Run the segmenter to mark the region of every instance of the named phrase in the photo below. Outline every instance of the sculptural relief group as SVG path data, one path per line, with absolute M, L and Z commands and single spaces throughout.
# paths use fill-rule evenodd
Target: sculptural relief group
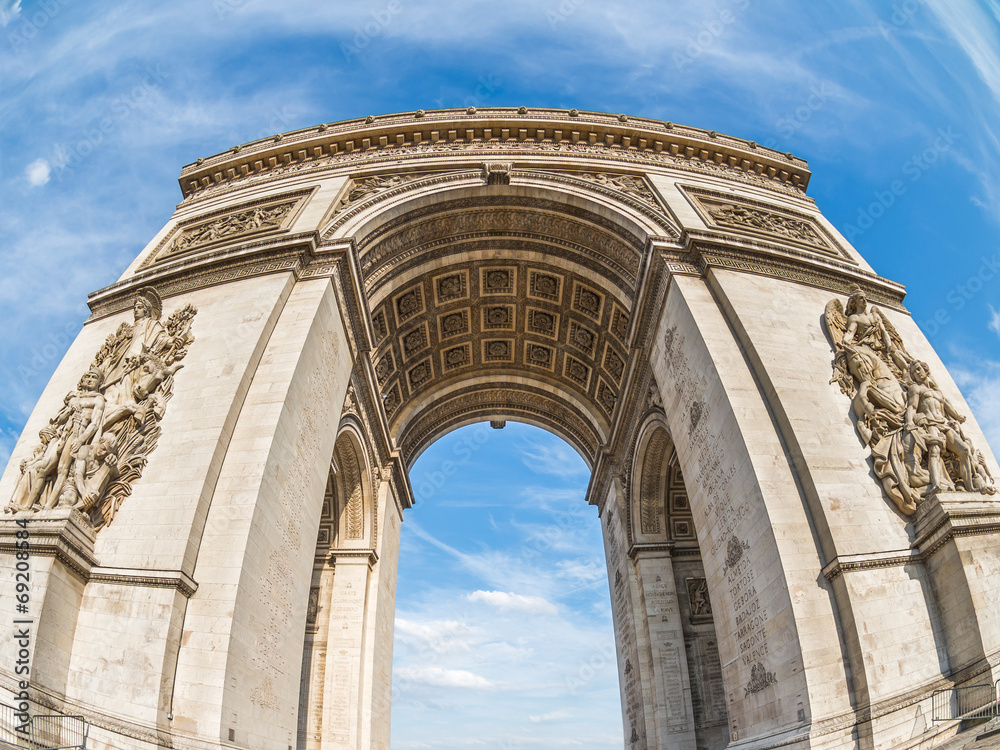
M 132 483 L 139 477 L 159 437 L 159 424 L 173 389 L 173 377 L 194 338 L 190 327 L 197 311 L 191 304 L 175 311 L 161 324 L 162 303 L 156 291 L 148 286 L 139 291 L 133 305 L 134 323 L 122 323 L 114 334 L 108 337 L 75 388 L 64 397 L 64 405 L 39 433 L 40 441 L 30 457 L 21 462 L 19 478 L 5 511 L 15 513 L 66 507 L 80 510 L 97 529 L 111 522 L 125 497 L 130 494 Z
M 906 351 L 901 338 L 891 323 L 877 307 L 869 306 L 864 291 L 854 286 L 845 309 L 836 297 L 827 304 L 825 315 L 826 329 L 836 351 L 833 379 L 852 400 L 858 433 L 871 450 L 874 470 L 886 493 L 903 514 L 912 515 L 922 501 L 940 492 L 960 491 L 993 494 L 997 491 L 982 453 L 976 449 L 961 427 L 967 418 L 956 410 L 934 382 L 927 364 L 914 358 Z

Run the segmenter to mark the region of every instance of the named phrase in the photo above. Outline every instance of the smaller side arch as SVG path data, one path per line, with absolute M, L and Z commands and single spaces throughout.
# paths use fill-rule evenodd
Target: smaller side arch
M 669 464 L 674 453 L 673 442 L 664 422 L 653 416 L 646 424 L 640 435 L 636 453 L 638 460 L 634 463 L 629 496 L 632 500 L 630 507 L 631 540 L 638 542 L 664 541 L 668 538 L 667 515 L 665 500 L 665 489 L 668 482 Z
M 366 446 L 363 429 L 352 416 L 346 416 L 341 421 L 331 463 L 331 479 L 334 490 L 334 548 L 372 548 L 376 541 L 376 537 L 373 489 L 371 479 L 371 465 L 370 454 Z

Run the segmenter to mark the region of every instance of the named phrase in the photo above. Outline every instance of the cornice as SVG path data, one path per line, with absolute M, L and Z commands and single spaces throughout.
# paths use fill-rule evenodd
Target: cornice
M 782 154 L 738 138 L 662 121 L 603 113 L 553 109 L 471 108 L 382 115 L 294 131 L 238 146 L 184 167 L 178 180 L 185 200 L 215 193 L 233 184 L 264 180 L 273 175 L 360 164 L 372 166 L 409 156 L 454 154 L 466 158 L 472 153 L 522 157 L 547 152 L 563 157 L 601 155 L 619 163 L 647 163 L 677 168 L 683 171 L 721 173 L 761 186 L 802 195 L 811 177 L 805 162 L 789 154 Z
M 648 555 L 656 557 L 673 557 L 675 553 L 676 542 L 671 541 L 658 543 L 632 543 L 629 548 L 627 555 L 635 562 L 640 555 L 644 556 Z
M 847 295 L 855 283 L 861 287 L 872 302 L 899 311 L 906 312 L 903 302 L 906 293 L 904 286 L 864 269 L 852 262 L 811 253 L 795 248 L 761 240 L 738 237 L 718 231 L 687 230 L 684 235 L 686 253 L 675 255 L 667 253 L 668 263 L 682 263 L 678 270 L 682 273 L 697 273 L 703 276 L 712 268 L 744 272 L 796 282 Z
M 155 286 L 162 297 L 166 298 L 190 291 L 244 278 L 280 272 L 300 272 L 311 259 L 317 237 L 315 232 L 281 236 L 221 249 L 199 252 L 173 262 L 153 265 L 109 286 L 91 293 L 88 298 L 92 321 L 129 310 L 134 300 L 134 293 L 143 286 Z
M 823 574 L 830 582 L 844 573 L 890 567 L 898 567 L 918 563 L 924 563 L 950 541 L 963 536 L 1000 535 L 1000 504 L 977 493 L 952 492 L 938 494 L 920 504 L 913 522 L 916 537 L 909 550 L 901 550 L 837 556 L 822 569 Z
M 13 554 L 17 548 L 16 531 L 24 530 L 28 531 L 29 553 L 31 557 L 52 557 L 59 561 L 82 583 L 105 583 L 115 585 L 175 589 L 188 599 L 196 592 L 199 585 L 184 571 L 130 568 L 106 567 L 100 565 L 94 551 L 96 535 L 86 518 L 79 511 L 68 508 L 56 508 L 49 510 L 43 510 L 26 517 L 7 518 L 0 520 L 0 553 Z M 27 520 L 25 530 L 17 522 Z
M 334 549 L 330 551 L 328 560 L 335 566 L 346 564 L 366 564 L 371 571 L 380 559 L 374 549 Z

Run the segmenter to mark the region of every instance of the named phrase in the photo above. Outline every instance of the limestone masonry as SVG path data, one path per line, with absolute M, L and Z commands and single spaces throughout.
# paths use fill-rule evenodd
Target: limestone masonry
M 19 635 L 0 646 L 0 703 L 86 717 L 89 749 L 388 750 L 396 573 L 400 526 L 413 499 L 406 471 L 432 441 L 463 424 L 512 420 L 544 427 L 568 441 L 593 469 L 587 500 L 599 509 L 605 543 L 627 750 L 753 748 L 927 749 L 949 741 L 960 722 L 931 698 L 1000 680 L 1000 469 L 958 388 L 903 306 L 903 287 L 877 275 L 807 197 L 808 166 L 795 157 L 721 134 L 623 115 L 524 108 L 416 112 L 324 125 L 247 144 L 183 168 L 177 211 L 117 282 L 90 295 L 91 316 L 40 397 L 0 482 L 0 613 Z

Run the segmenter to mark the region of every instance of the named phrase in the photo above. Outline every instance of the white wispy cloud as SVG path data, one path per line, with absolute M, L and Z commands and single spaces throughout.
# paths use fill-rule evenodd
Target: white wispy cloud
M 558 615 L 558 608 L 553 604 L 540 596 L 523 595 L 507 592 L 478 590 L 467 595 L 468 602 L 482 602 L 494 607 L 503 612 L 511 612 L 532 615 Z
M 396 676 L 415 683 L 439 687 L 450 687 L 468 689 L 485 689 L 493 687 L 493 683 L 481 676 L 465 670 L 446 669 L 434 666 L 426 666 L 424 667 L 405 667 L 394 670 Z
M 468 653 L 471 649 L 469 639 L 475 634 L 473 629 L 463 622 L 456 620 L 439 620 L 418 622 L 397 617 L 395 621 L 396 636 L 401 642 L 413 644 L 420 648 L 426 648 L 436 653 Z
M 995 0 L 987 0 L 987 5 L 993 10 L 994 20 L 984 9 L 982 4 L 968 0 L 927 0 L 928 5 L 936 15 L 940 24 L 945 28 L 970 59 L 980 77 L 993 93 L 995 98 L 1000 102 L 1000 37 L 998 37 L 995 16 L 998 6 Z
M 529 715 L 529 721 L 534 724 L 545 723 L 556 721 L 560 721 L 571 718 L 574 712 L 567 709 L 563 709 L 539 715 Z
M 603 563 L 594 559 L 576 559 L 572 560 L 560 560 L 555 564 L 560 576 L 578 582 L 586 584 L 601 584 L 606 582 L 606 569 Z
M 551 439 L 539 440 L 526 440 L 521 452 L 521 459 L 525 466 L 537 474 L 551 475 L 562 478 L 578 477 L 588 474 L 588 469 L 578 454 L 566 443 L 552 436 Z
M 21 0 L 0 0 L 0 27 L 6 27 L 21 15 Z
M 990 305 L 989 307 L 990 311 L 990 320 L 987 327 L 999 336 L 1000 336 L 1000 311 L 998 311 Z
M 29 164 L 25 170 L 25 176 L 30 187 L 38 187 L 44 185 L 49 182 L 51 174 L 51 165 L 45 158 L 38 158 Z

